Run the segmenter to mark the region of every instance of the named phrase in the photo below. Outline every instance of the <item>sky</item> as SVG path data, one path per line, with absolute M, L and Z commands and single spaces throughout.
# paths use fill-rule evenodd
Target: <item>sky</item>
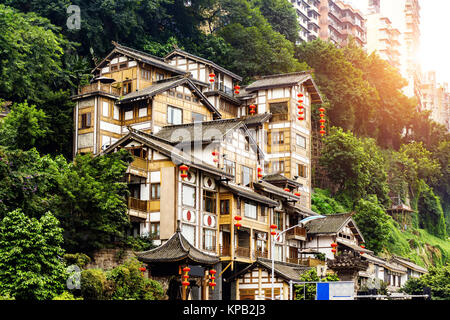
M 418 53 L 418 57 L 422 67 L 422 71 L 435 70 L 438 82 L 447 82 L 450 86 L 450 40 L 448 35 L 450 31 L 450 20 L 449 16 L 450 8 L 450 0 L 419 0 L 421 9 L 420 14 L 421 44 L 421 48 Z M 343 0 L 364 12 L 367 6 L 368 0 Z

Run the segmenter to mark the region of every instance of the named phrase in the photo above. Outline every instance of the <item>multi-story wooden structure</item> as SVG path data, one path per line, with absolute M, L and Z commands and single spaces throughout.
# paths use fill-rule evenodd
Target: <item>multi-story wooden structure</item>
M 271 231 L 277 233 L 297 225 L 303 218 L 317 214 L 310 210 L 311 192 L 311 141 L 312 131 L 311 116 L 313 108 L 323 102 L 310 74 L 306 72 L 266 76 L 239 90 L 234 89 L 242 78 L 210 61 L 177 49 L 162 59 L 115 43 L 114 50 L 93 69 L 93 81 L 72 98 L 76 101 L 74 147 L 75 153 L 106 154 L 126 147 L 135 158 L 127 170 L 126 179 L 129 186 L 128 211 L 134 236 L 151 234 L 159 248 L 138 256 L 151 267 L 150 274 L 155 277 L 164 276 L 182 266 L 193 265 L 198 278 L 193 283 L 199 288 L 192 291 L 191 298 L 251 298 L 268 299 L 263 283 L 269 271 L 267 261 L 276 260 L 278 297 L 287 297 L 286 282 L 303 270 L 324 263 L 311 256 L 322 251 L 307 244 L 323 236 L 298 226 L 282 235 L 275 243 Z M 217 290 L 208 291 L 208 278 L 212 267 L 217 271 Z M 259 289 L 241 287 L 256 271 L 260 278 L 255 284 Z M 302 118 L 298 114 L 299 96 L 302 101 Z M 350 219 L 343 219 L 351 226 L 356 227 Z M 359 240 L 355 238 L 355 248 Z

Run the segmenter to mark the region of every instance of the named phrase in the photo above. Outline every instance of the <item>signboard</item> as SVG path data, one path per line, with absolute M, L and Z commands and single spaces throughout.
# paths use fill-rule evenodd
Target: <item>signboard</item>
M 318 282 L 316 286 L 316 300 L 354 300 L 354 283 L 346 281 L 339 281 L 337 282 Z

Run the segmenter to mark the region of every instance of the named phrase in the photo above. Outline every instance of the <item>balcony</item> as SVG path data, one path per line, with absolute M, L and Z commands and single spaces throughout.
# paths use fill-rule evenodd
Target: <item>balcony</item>
M 248 247 L 241 247 L 237 246 L 235 250 L 235 253 L 237 257 L 246 258 L 250 258 L 250 248 Z
M 231 251 L 229 246 L 223 247 L 225 246 L 220 246 L 220 251 L 219 253 L 221 257 L 227 257 L 231 256 Z
M 82 87 L 78 90 L 78 94 L 85 94 L 95 92 L 102 92 L 111 94 L 116 96 L 120 96 L 120 89 L 112 86 L 111 84 L 103 84 L 99 82 L 97 82 L 86 86 Z
M 306 239 L 306 229 L 302 227 L 296 227 L 286 232 L 286 239 L 291 240 L 298 240 L 305 241 Z
M 228 95 L 233 97 L 234 96 L 234 92 L 233 89 L 226 86 L 222 83 L 219 83 L 215 82 L 211 90 L 212 91 L 220 91 Z
M 256 253 L 254 254 L 256 258 L 264 258 L 268 259 L 269 257 L 268 251 L 262 251 L 258 250 L 254 252 Z
M 303 266 L 310 267 L 315 267 L 318 265 L 324 265 L 325 263 L 326 262 L 313 258 L 297 258 L 293 257 L 295 258 L 286 258 L 286 262 Z
M 289 117 L 288 114 L 272 114 L 272 119 L 271 117 L 270 122 L 277 122 L 284 121 L 288 121 Z
M 130 166 L 133 168 L 146 171 L 147 169 L 147 160 L 139 157 L 134 157 L 134 159 Z
M 148 212 L 148 205 L 149 201 L 145 200 L 142 200 L 131 197 L 129 197 L 128 200 L 128 208 L 130 209 L 139 211 L 144 212 Z

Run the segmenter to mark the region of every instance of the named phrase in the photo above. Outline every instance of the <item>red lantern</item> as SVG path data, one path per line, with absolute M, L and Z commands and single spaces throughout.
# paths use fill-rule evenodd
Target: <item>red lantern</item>
M 332 250 L 331 250 L 333 254 L 336 254 L 337 250 L 333 248 Z
M 326 135 L 326 131 L 324 130 L 320 130 L 320 134 L 323 136 L 325 133 Z
M 300 99 L 298 101 L 299 104 L 303 103 L 303 101 L 304 100 Z
M 302 105 L 298 105 L 298 109 L 302 110 L 304 107 Z
M 321 129 L 325 129 L 325 126 L 323 125 L 320 126 Z
M 331 243 L 331 247 L 335 248 L 335 246 L 336 248 L 338 244 L 336 243 Z
M 304 96 L 302 93 L 299 93 L 297 96 L 300 98 Z
M 251 114 L 255 114 L 256 112 L 256 106 L 252 104 L 252 105 L 249 106 L 250 110 L 249 113 Z
M 187 281 L 183 281 L 182 283 L 183 287 L 184 285 L 186 289 L 187 287 L 188 286 L 190 285 L 190 282 Z
M 320 123 L 326 123 L 326 120 L 324 119 L 320 119 Z
M 183 272 L 189 272 L 191 269 L 189 267 L 185 267 L 184 269 L 183 267 Z
M 303 111 L 299 111 L 298 114 L 300 115 L 304 115 L 304 112 Z
M 242 226 L 240 222 L 238 222 L 242 220 L 242 217 L 240 216 L 235 216 L 234 218 L 237 222 L 236 221 L 235 227 L 237 227 L 238 231 L 241 226 Z
M 297 192 L 293 195 L 300 197 L 301 195 L 301 193 L 299 192 Z
M 236 223 L 235 225 L 238 230 L 239 230 L 239 229 L 242 225 L 240 223 Z
M 218 151 L 214 151 L 213 150 L 212 155 L 214 158 L 213 157 L 213 162 L 218 163 L 219 161 L 219 157 L 218 159 L 219 155 L 219 152 Z
M 143 272 L 147 271 L 146 270 L 146 268 L 145 267 L 141 267 L 139 270 Z
M 262 170 L 263 169 L 259 168 L 257 169 L 258 173 L 257 176 L 258 174 L 258 178 L 262 178 L 263 177 Z
M 214 275 L 215 273 L 216 275 L 216 270 L 212 269 L 210 270 L 210 274 Z
M 320 108 L 319 110 L 321 113 L 325 112 L 325 109 L 324 108 Z
M 178 168 L 181 170 L 181 174 L 180 175 L 182 179 L 184 179 L 188 177 L 187 171 L 189 170 L 189 167 L 185 165 L 182 165 Z
M 236 95 L 240 93 L 239 89 L 240 91 L 240 86 L 239 85 L 235 85 L 234 90 L 235 88 L 235 93 Z
M 322 119 L 325 115 L 324 114 L 320 114 L 320 116 Z
M 304 117 L 298 117 L 298 120 L 303 121 L 304 119 Z
M 288 188 L 285 188 L 284 191 L 288 192 L 292 191 Z

